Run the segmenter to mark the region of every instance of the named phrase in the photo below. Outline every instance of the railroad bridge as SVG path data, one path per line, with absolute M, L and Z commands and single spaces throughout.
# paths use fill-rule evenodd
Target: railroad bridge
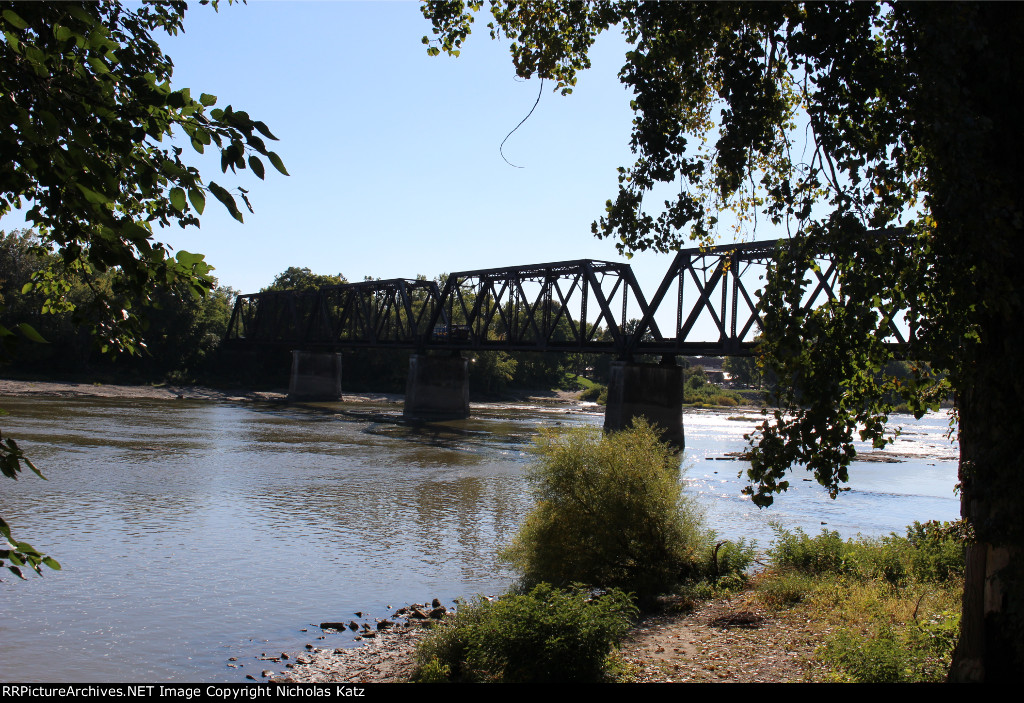
M 641 414 L 662 428 L 664 438 L 683 447 L 682 368 L 676 364 L 676 356 L 748 356 L 761 329 L 758 292 L 777 251 L 788 239 L 679 250 L 652 298 L 645 297 L 629 264 L 590 259 L 450 273 L 439 282 L 420 279 L 373 280 L 329 286 L 311 291 L 271 291 L 237 296 L 225 343 L 242 348 L 273 346 L 292 350 L 290 400 L 340 400 L 342 380 L 340 348 L 395 348 L 411 350 L 404 415 L 423 418 L 453 418 L 469 416 L 468 351 L 519 351 L 609 353 L 617 355 L 611 369 L 605 427 L 619 430 Z M 810 309 L 836 297 L 837 266 L 825 256 L 808 272 L 812 285 L 802 304 Z M 661 356 L 660 364 L 633 361 L 648 354 Z M 893 323 L 894 339 L 903 344 L 904 337 Z

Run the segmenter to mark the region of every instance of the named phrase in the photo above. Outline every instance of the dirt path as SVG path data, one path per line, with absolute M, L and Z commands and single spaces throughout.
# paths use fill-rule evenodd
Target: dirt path
M 653 616 L 640 623 L 621 647 L 622 658 L 631 665 L 633 677 L 638 682 L 774 683 L 815 681 L 821 679 L 826 670 L 812 658 L 825 633 L 820 624 L 811 621 L 798 610 L 771 611 L 759 606 L 751 590 L 728 598 L 708 601 L 689 614 Z

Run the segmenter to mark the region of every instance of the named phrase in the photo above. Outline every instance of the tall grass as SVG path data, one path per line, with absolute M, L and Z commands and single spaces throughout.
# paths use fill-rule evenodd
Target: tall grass
M 833 627 L 833 633 L 818 650 L 818 656 L 833 667 L 835 680 L 865 682 L 944 681 L 959 631 L 959 605 L 963 587 L 963 544 L 966 537 L 962 523 L 915 522 L 903 535 L 843 540 L 837 533 L 825 530 L 813 538 L 801 530 L 789 531 L 776 527 L 777 540 L 769 553 L 773 573 L 759 584 L 759 598 L 771 607 L 788 607 L 800 603 Z

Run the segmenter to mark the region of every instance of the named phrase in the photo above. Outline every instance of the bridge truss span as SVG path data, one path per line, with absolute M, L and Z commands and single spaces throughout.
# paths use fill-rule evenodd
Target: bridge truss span
M 648 304 L 631 268 L 628 264 L 591 260 L 570 261 L 452 273 L 447 279 L 442 294 L 449 322 L 455 331 L 444 343 L 451 349 L 491 349 L 527 351 L 615 351 L 626 347 L 625 323 L 632 309 L 637 316 L 647 314 Z M 434 347 L 440 340 L 435 337 L 426 347 Z
M 419 279 L 368 280 L 307 291 L 272 291 L 238 296 L 226 338 L 229 344 L 247 346 L 268 345 L 324 351 L 358 347 L 403 348 L 419 351 L 541 351 L 613 353 L 624 359 L 639 355 L 733 356 L 750 354 L 762 329 L 759 293 L 785 239 L 680 250 L 651 299 L 646 298 L 629 264 L 588 259 L 456 272 L 435 281 Z M 808 310 L 838 299 L 837 262 L 823 254 L 809 268 L 802 306 Z M 899 311 L 881 310 L 891 321 L 894 343 L 905 344 L 905 337 L 896 323 Z

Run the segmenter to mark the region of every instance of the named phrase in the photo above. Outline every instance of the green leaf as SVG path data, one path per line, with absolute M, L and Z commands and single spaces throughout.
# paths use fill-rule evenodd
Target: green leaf
M 211 106 L 215 104 L 217 100 L 216 96 L 211 94 L 201 93 L 200 98 L 200 103 L 204 106 Z
M 30 340 L 36 343 L 40 343 L 44 344 L 48 343 L 32 326 L 27 323 L 19 323 L 18 328 L 22 334 Z
M 196 212 L 201 215 L 203 213 L 205 206 L 205 194 L 200 188 L 193 188 L 189 190 L 188 195 L 189 200 Z
M 184 212 L 186 205 L 186 195 L 184 190 L 180 187 L 176 187 L 171 189 L 169 196 L 172 207 L 179 212 Z
M 252 155 L 248 157 L 248 162 L 250 167 L 256 176 L 262 180 L 264 177 L 264 167 L 261 161 L 256 157 Z
M 97 57 L 88 57 L 87 62 L 93 69 L 96 73 L 102 75 L 110 73 L 110 69 L 103 60 Z
M 267 155 L 271 162 L 277 170 L 281 173 L 286 176 L 290 175 L 285 168 L 283 163 L 279 156 L 274 152 L 269 152 Z
M 8 9 L 2 12 L 3 18 L 11 25 L 20 30 L 27 29 L 28 25 L 21 17 L 12 10 Z
M 89 202 L 100 204 L 106 204 L 111 202 L 110 198 L 103 194 L 87 187 L 79 183 L 75 183 L 76 187 L 80 190 Z
M 60 563 L 51 557 L 47 556 L 42 559 L 42 563 L 54 570 L 58 571 L 62 569 Z
M 240 222 L 244 221 L 241 213 L 238 208 L 233 196 L 225 189 L 216 183 L 211 181 L 208 186 L 210 191 L 228 210 L 234 219 Z
M 279 139 L 276 136 L 272 134 L 266 124 L 261 121 L 255 121 L 254 126 L 259 132 L 269 139 L 276 141 Z
M 175 256 L 176 261 L 184 266 L 190 268 L 195 265 L 204 263 L 205 255 L 188 252 L 181 249 Z

